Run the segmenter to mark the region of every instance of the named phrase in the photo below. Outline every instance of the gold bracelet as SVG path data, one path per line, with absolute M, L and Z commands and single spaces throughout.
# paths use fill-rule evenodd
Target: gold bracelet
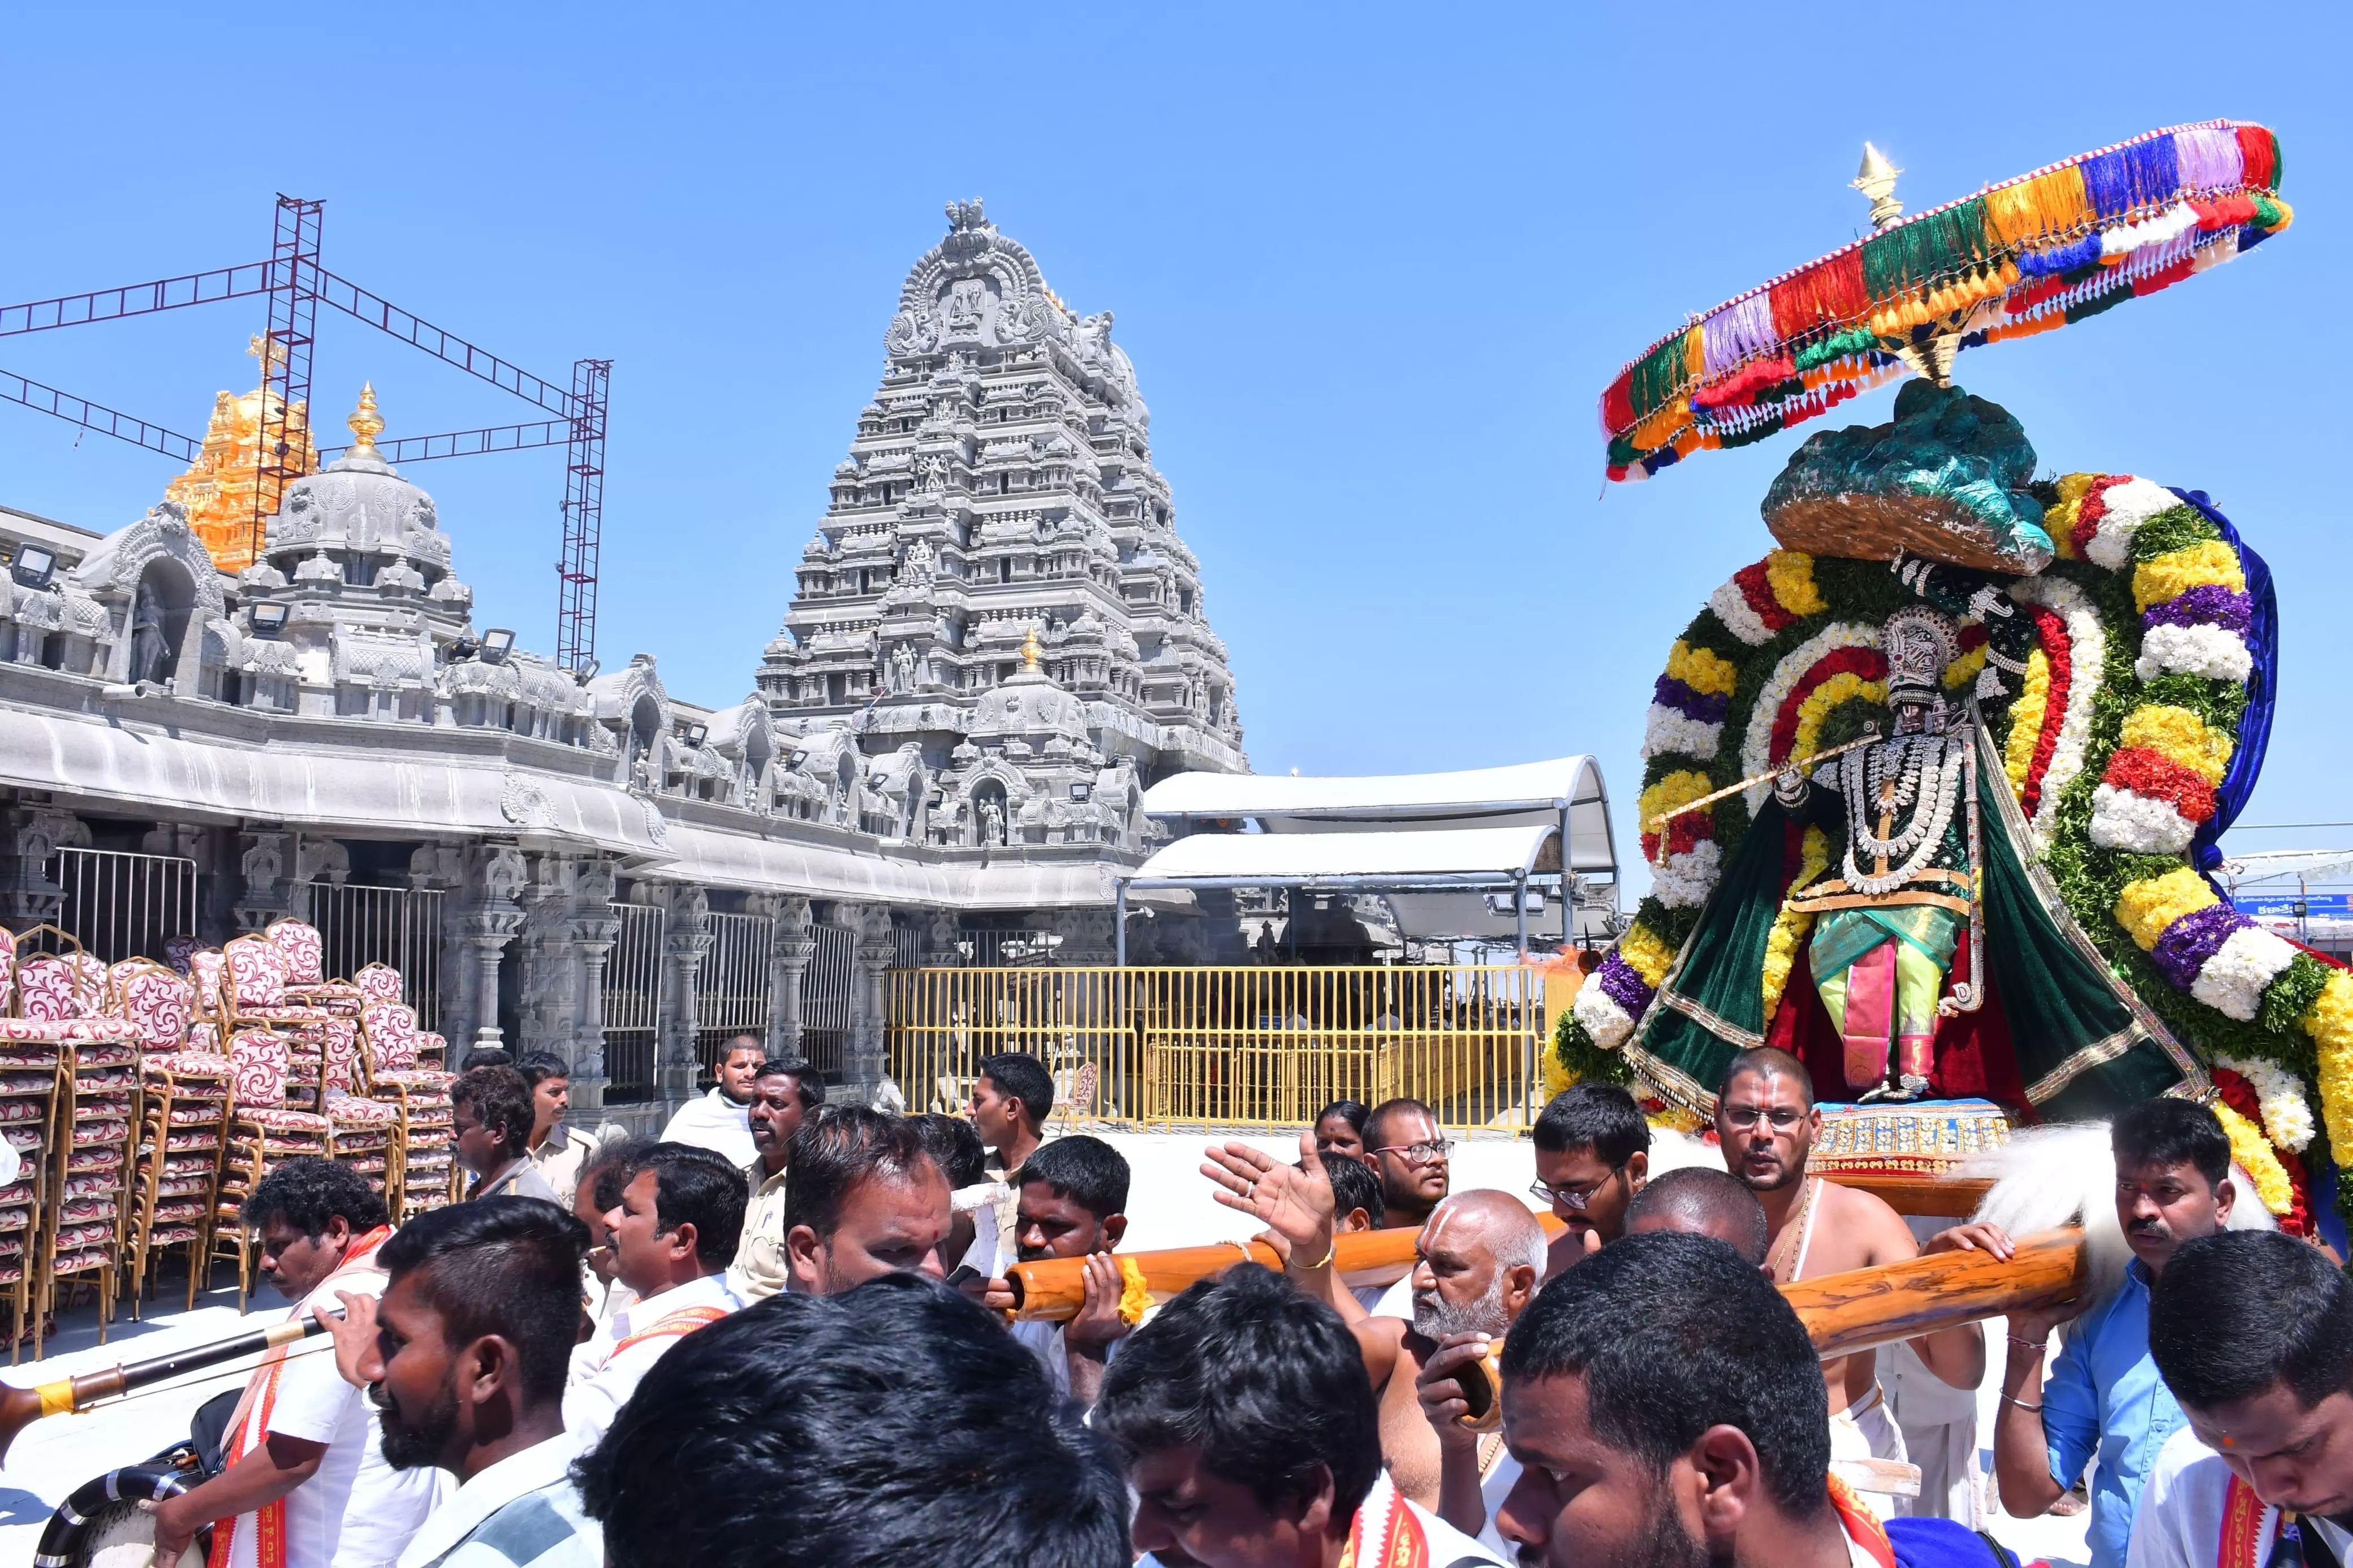
M 1324 1258 L 1314 1264 L 1303 1266 L 1310 1269 L 1319 1269 L 1328 1268 L 1334 1261 L 1336 1256 L 1336 1241 L 1335 1240 L 1328 1247 Z

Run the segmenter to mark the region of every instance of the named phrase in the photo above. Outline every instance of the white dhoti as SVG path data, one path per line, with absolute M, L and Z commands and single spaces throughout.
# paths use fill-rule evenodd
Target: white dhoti
M 1831 1471 L 1861 1495 L 1862 1500 L 1881 1521 L 1896 1517 L 1912 1500 L 1897 1492 L 1912 1490 L 1919 1473 L 1910 1466 L 1903 1433 L 1887 1405 L 1883 1388 L 1876 1384 L 1864 1398 L 1830 1416 Z
M 1976 1391 L 1954 1389 L 1934 1374 L 1906 1343 L 1881 1350 L 1892 1410 L 1910 1460 L 1921 1472 L 1920 1496 L 1899 1503 L 1899 1512 L 1908 1516 L 1947 1518 L 1974 1530 L 1983 1528 L 1983 1487 L 1978 1448 Z

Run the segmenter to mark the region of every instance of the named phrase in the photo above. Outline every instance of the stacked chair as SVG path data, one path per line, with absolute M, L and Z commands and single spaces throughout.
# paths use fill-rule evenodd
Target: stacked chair
M 134 1318 L 145 1298 L 149 1268 L 168 1247 L 186 1249 L 189 1306 L 194 1304 L 212 1228 L 230 1095 L 231 1060 L 218 1050 L 216 1025 L 196 1022 L 196 989 L 185 976 L 143 958 L 113 964 L 110 973 L 111 1011 L 130 1020 L 139 1029 L 139 1128 L 128 1215 L 130 1290 Z
M 123 1246 L 137 1061 L 136 1027 L 125 1018 L 105 1016 L 107 971 L 66 932 L 38 925 L 7 943 L 13 973 L 6 1018 L 0 1018 L 0 1070 L 17 1092 L 1 1097 L 18 1103 L 41 1101 L 36 1085 L 45 1071 L 51 1084 L 37 1124 L 18 1110 L 5 1131 L 24 1158 L 32 1199 L 22 1237 L 12 1300 L 14 1333 L 20 1342 L 28 1326 L 39 1357 L 61 1281 L 86 1280 L 97 1290 L 101 1343 L 112 1314 Z M 37 1139 L 23 1136 L 37 1124 Z
M 231 940 L 223 950 L 227 975 L 223 996 L 226 1022 L 231 1033 L 259 1027 L 280 1036 L 288 1044 L 288 1079 L 294 1096 L 309 1100 L 311 1110 L 323 1109 L 323 1069 L 328 1023 L 335 1015 L 326 1008 L 289 997 L 286 963 L 278 944 L 263 935 L 245 935 Z
M 392 1195 L 396 1222 L 455 1201 L 459 1172 L 454 1157 L 450 1087 L 456 1077 L 425 1053 L 447 1051 L 440 1037 L 418 1030 L 415 1010 L 400 1001 L 401 977 L 391 966 L 376 963 L 364 966 L 353 979 L 366 999 L 360 1012 L 367 1094 L 396 1110 L 400 1134 L 396 1143 L 402 1152 L 400 1179 Z

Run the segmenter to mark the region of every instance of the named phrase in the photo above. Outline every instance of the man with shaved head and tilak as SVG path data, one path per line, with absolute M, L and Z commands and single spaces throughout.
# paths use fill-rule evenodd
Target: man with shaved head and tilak
M 1727 1171 L 1753 1191 L 1762 1205 L 1771 1232 L 1765 1270 L 1776 1285 L 1907 1259 L 1927 1251 L 1984 1249 L 2007 1258 L 2010 1244 L 1997 1227 L 1972 1224 L 1938 1232 L 1923 1248 L 1901 1216 L 1880 1197 L 1807 1173 L 1807 1158 L 1822 1125 L 1810 1076 L 1797 1058 L 1778 1049 L 1762 1047 L 1734 1057 L 1716 1096 L 1715 1120 Z M 1902 1436 L 1880 1384 L 1875 1350 L 1824 1361 L 1834 1462 L 1907 1462 Z M 1907 1341 L 1933 1374 L 1955 1388 L 1974 1389 L 1982 1381 L 1986 1357 L 1982 1331 L 1975 1323 Z M 1864 1500 L 1883 1517 L 1896 1511 L 1892 1495 L 1873 1490 Z
M 1726 1243 L 1750 1266 L 1762 1268 L 1769 1245 L 1769 1228 L 1761 1202 L 1746 1184 L 1725 1173 L 1699 1165 L 1670 1170 L 1643 1187 L 1625 1211 L 1624 1235 L 1668 1232 L 1704 1236 Z
M 1423 1384 L 1446 1385 L 1438 1397 L 1460 1397 L 1451 1373 L 1482 1357 L 1533 1298 L 1546 1268 L 1546 1239 L 1525 1203 L 1504 1192 L 1482 1189 L 1453 1194 L 1437 1204 L 1418 1234 L 1411 1280 L 1414 1319 L 1361 1317 L 1344 1306 L 1377 1395 L 1383 1460 L 1399 1493 L 1469 1534 L 1481 1535 L 1493 1509 L 1482 1498 L 1482 1480 L 1497 1503 L 1509 1488 L 1507 1459 L 1497 1434 L 1481 1435 L 1426 1414 Z M 1202 1170 L 1219 1185 L 1218 1201 L 1261 1220 L 1273 1233 L 1269 1241 L 1288 1252 L 1287 1272 L 1301 1289 L 1321 1300 L 1335 1300 L 1330 1276 L 1335 1200 L 1310 1134 L 1303 1137 L 1300 1165 L 1282 1164 L 1246 1144 L 1214 1146 Z

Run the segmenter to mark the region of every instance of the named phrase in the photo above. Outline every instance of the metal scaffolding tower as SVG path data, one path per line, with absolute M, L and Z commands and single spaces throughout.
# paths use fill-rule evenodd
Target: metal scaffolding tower
M 266 521 L 286 485 L 304 471 L 291 444 L 290 410 L 310 401 L 317 307 L 322 302 L 556 416 L 531 423 L 382 440 L 377 448 L 394 464 L 563 445 L 567 454 L 558 580 L 557 663 L 579 670 L 593 660 L 610 360 L 577 360 L 569 390 L 542 379 L 324 269 L 320 259 L 323 203 L 279 195 L 270 259 L 143 283 L 0 307 L 0 338 L 259 295 L 268 296 L 269 327 L 263 348 L 262 461 L 251 528 L 258 555 Z M 193 462 L 201 441 L 2 370 L 0 398 L 168 457 Z M 348 448 L 320 448 L 322 461 Z

